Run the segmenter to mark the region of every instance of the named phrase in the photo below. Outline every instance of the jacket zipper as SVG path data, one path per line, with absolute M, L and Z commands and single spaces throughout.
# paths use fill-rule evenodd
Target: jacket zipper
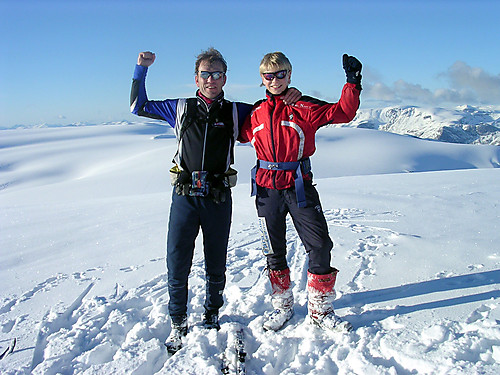
M 277 162 L 276 148 L 275 143 L 274 134 L 274 130 L 273 115 L 275 111 L 276 107 L 276 101 L 273 95 L 272 100 L 273 104 L 274 104 L 272 109 L 270 113 L 270 124 L 271 136 L 271 140 L 274 162 Z M 277 189 L 276 182 L 276 177 L 277 171 L 274 171 L 272 181 L 274 189 Z
M 205 159 L 206 147 L 207 137 L 209 121 L 208 122 L 209 116 L 209 107 L 202 99 L 203 104 L 205 105 L 206 111 L 206 116 L 205 129 L 203 143 L 202 157 L 201 164 L 201 169 L 202 171 L 205 170 L 204 163 Z
M 205 131 L 203 145 L 202 161 L 201 168 L 203 170 L 205 170 L 204 163 L 205 159 L 206 145 L 207 138 L 208 126 L 208 119 L 205 124 Z

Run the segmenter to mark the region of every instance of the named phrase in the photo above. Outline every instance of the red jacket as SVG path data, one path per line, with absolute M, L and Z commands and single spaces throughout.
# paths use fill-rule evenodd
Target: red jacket
M 355 88 L 355 84 L 345 83 L 340 100 L 336 103 L 328 103 L 305 95 L 294 105 L 285 105 L 282 99 L 283 95 L 274 96 L 268 92 L 266 94 L 267 98 L 255 104 L 250 116 L 246 120 L 240 131 L 238 139 L 241 143 L 251 142 L 255 149 L 258 159 L 271 162 L 293 162 L 312 156 L 315 151 L 315 133 L 322 126 L 332 123 L 348 123 L 355 117 L 359 104 L 359 90 Z M 258 186 L 274 189 L 285 189 L 294 186 L 294 171 L 289 171 L 258 169 L 256 179 Z M 304 175 L 305 180 L 310 178 Z

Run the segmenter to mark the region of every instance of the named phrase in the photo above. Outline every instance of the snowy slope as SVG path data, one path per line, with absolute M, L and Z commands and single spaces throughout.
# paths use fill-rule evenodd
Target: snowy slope
M 232 192 L 235 205 L 228 260 L 226 303 L 221 312 L 222 329 L 218 334 L 202 330 L 199 323 L 203 310 L 204 284 L 203 258 L 199 239 L 190 279 L 189 332 L 184 349 L 168 359 L 162 344 L 170 329 L 166 305 L 168 300 L 164 259 L 165 237 L 171 193 L 167 172 L 176 146 L 171 129 L 154 123 L 0 130 L 0 348 L 6 348 L 13 337 L 19 339 L 15 351 L 0 361 L 1 374 L 219 374 L 219 354 L 223 349 L 231 327 L 238 322 L 246 327 L 249 374 L 452 374 L 499 373 L 500 369 L 500 219 L 500 148 L 496 146 L 463 145 L 433 142 L 368 129 L 322 129 L 318 134 L 313 169 L 334 244 L 333 265 L 338 268 L 336 312 L 354 324 L 354 331 L 346 336 L 322 333 L 308 325 L 305 290 L 307 258 L 290 221 L 288 233 L 289 260 L 296 299 L 296 315 L 280 333 L 261 331 L 262 314 L 271 307 L 253 200 L 249 196 L 249 170 L 255 160 L 252 148 L 243 144 L 236 149 L 239 184 Z

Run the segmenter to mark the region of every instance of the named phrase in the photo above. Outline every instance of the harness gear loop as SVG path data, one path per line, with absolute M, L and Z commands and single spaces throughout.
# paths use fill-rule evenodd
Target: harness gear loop
M 257 192 L 256 174 L 258 169 L 275 170 L 275 171 L 282 170 L 280 171 L 295 170 L 295 176 L 294 180 L 298 207 L 301 208 L 306 207 L 306 201 L 303 174 L 308 174 L 311 170 L 310 158 L 306 158 L 299 161 L 293 162 L 272 162 L 261 160 L 259 159 L 251 171 L 251 181 L 252 185 L 251 192 L 251 196 L 255 196 Z

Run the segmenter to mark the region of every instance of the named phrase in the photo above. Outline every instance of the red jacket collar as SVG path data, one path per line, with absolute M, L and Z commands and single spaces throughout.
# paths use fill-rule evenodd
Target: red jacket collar
M 268 99 L 272 99 L 276 100 L 278 99 L 282 100 L 282 99 L 286 94 L 289 89 L 288 86 L 282 93 L 278 94 L 275 95 L 271 93 L 266 89 L 266 96 Z

